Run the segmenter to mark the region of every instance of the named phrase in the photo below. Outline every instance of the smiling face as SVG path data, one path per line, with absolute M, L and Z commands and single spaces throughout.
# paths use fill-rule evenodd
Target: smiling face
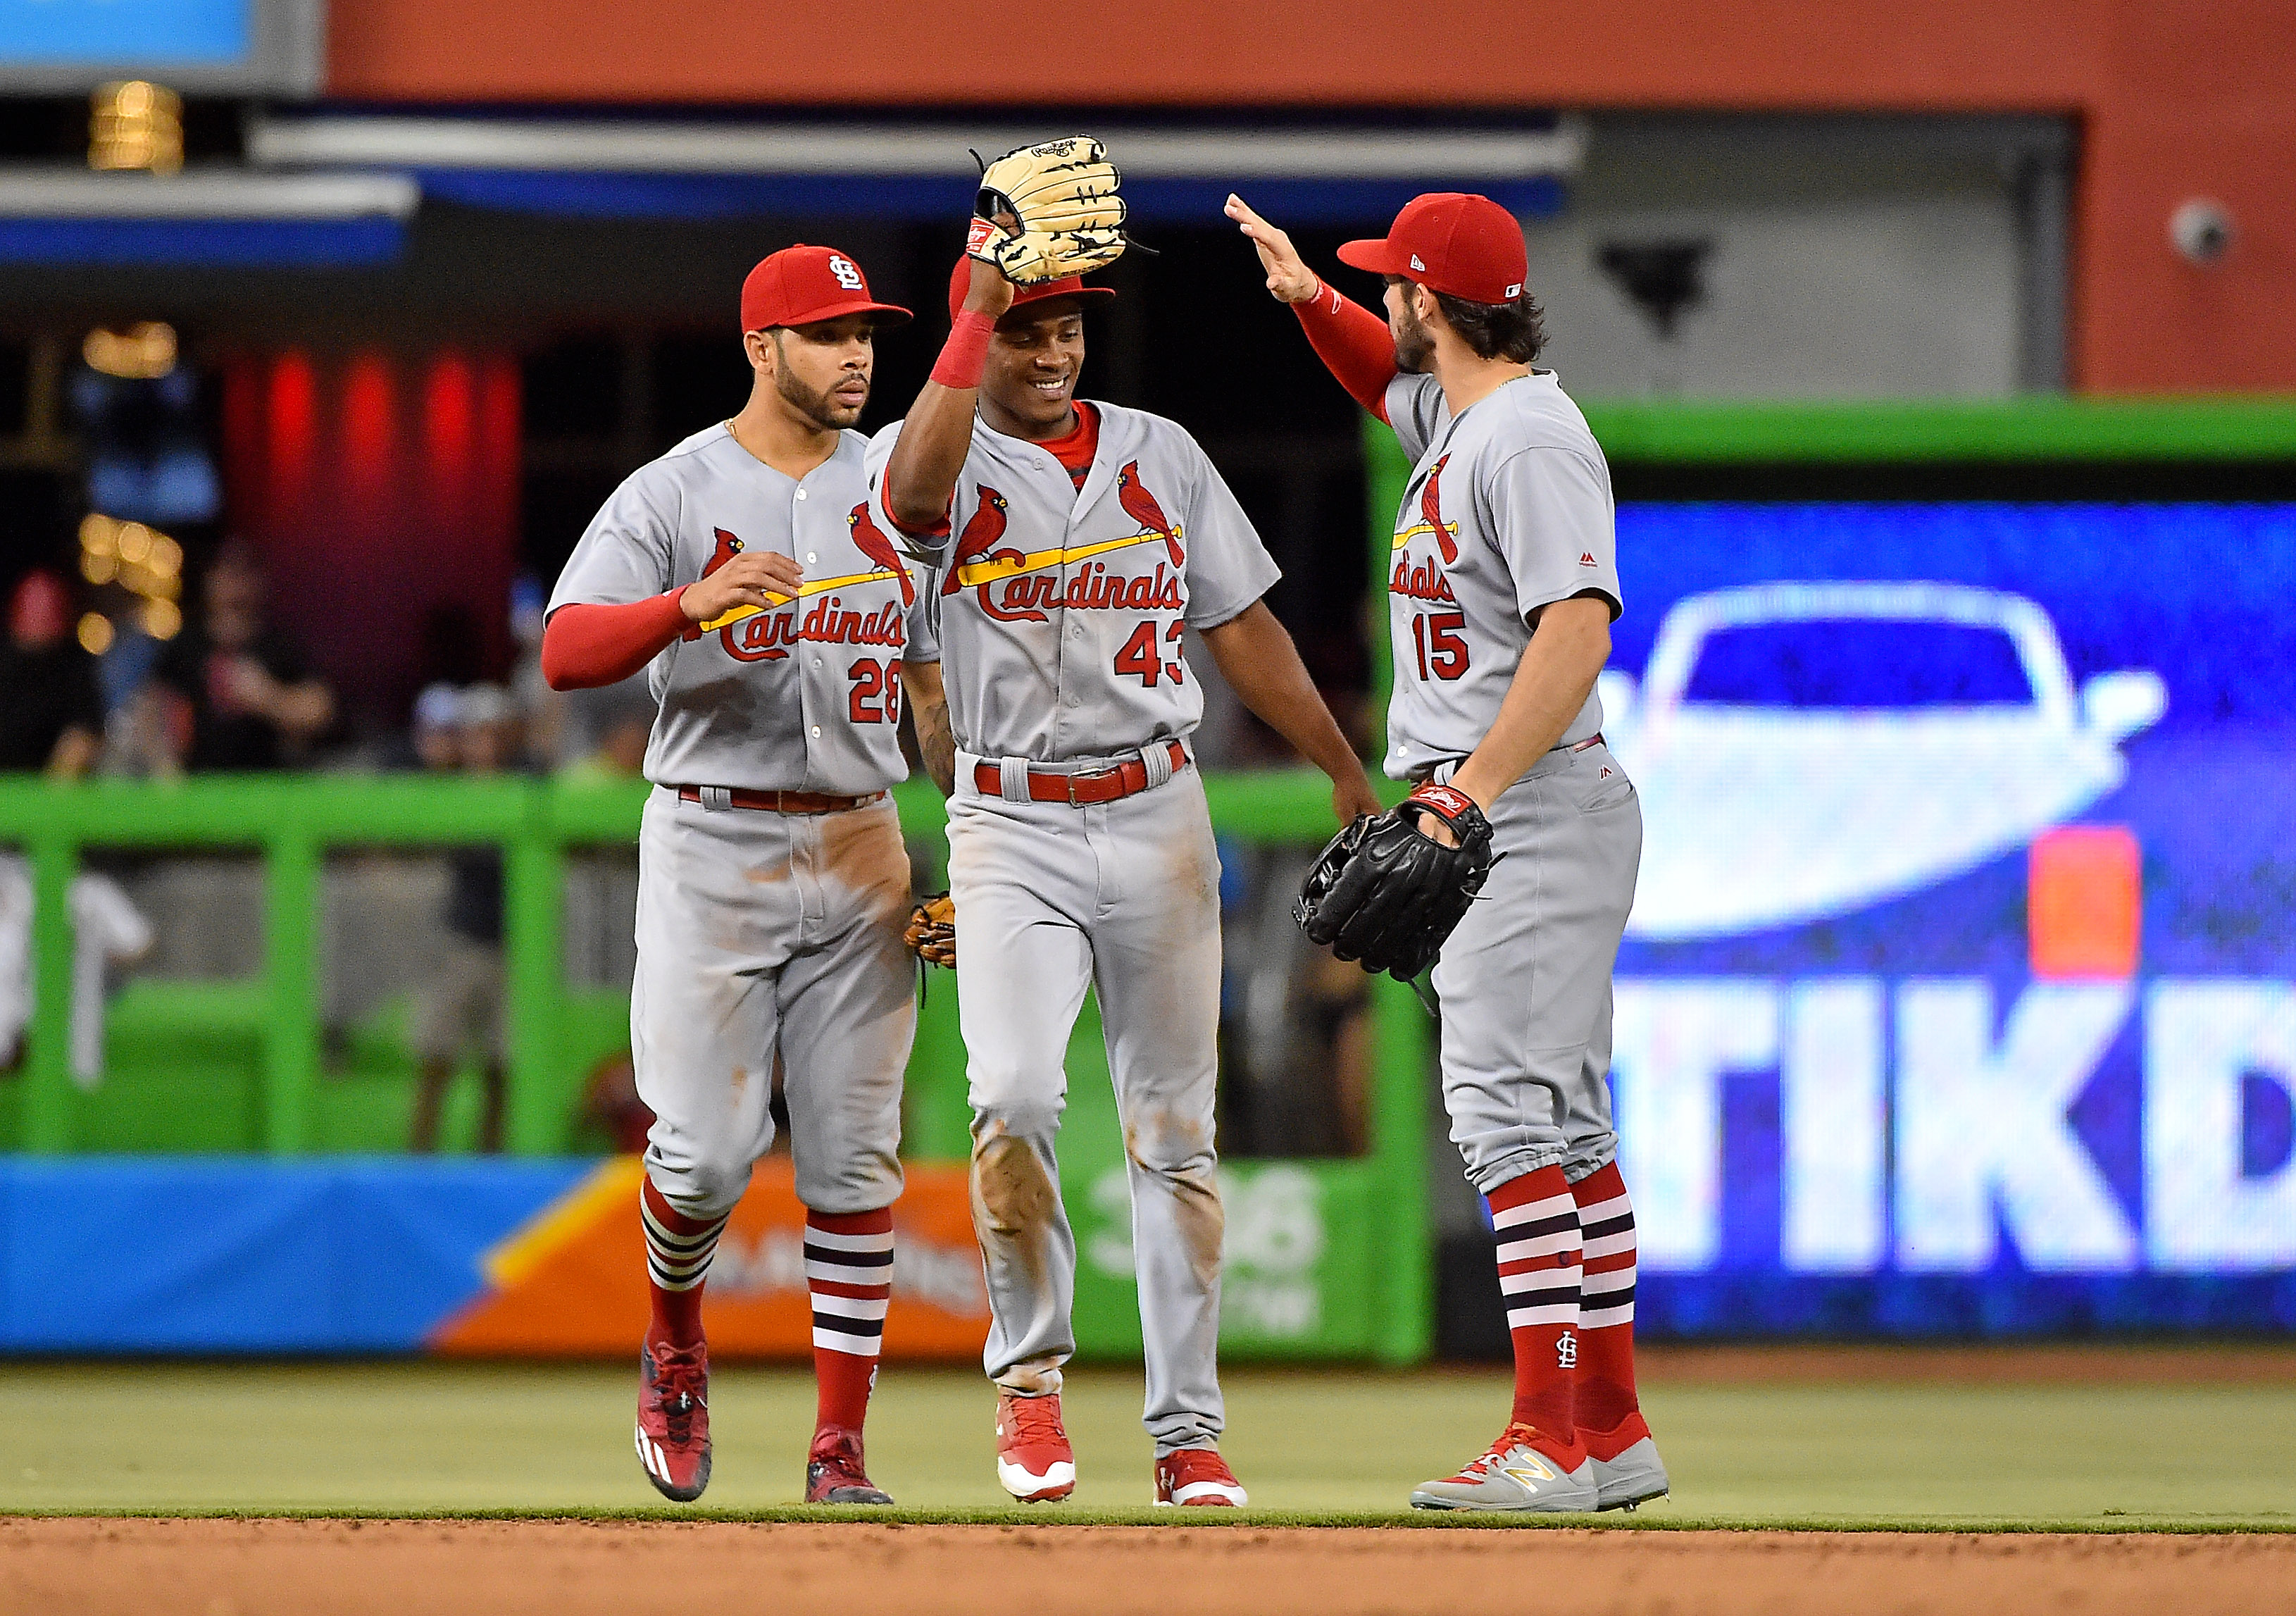
M 768 381 L 789 414 L 824 431 L 855 427 L 867 402 L 873 367 L 873 324 L 868 315 L 857 315 L 795 327 L 779 327 L 746 333 L 745 345 L 754 370 Z
M 1073 426 L 1073 397 L 1086 353 L 1080 300 L 1064 296 L 1016 308 L 998 322 L 989 346 L 980 393 L 982 414 L 994 430 L 1031 440 L 1058 438 Z

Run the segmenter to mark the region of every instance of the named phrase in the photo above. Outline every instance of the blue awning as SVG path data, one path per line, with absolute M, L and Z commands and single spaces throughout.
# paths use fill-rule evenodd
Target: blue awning
M 0 263 L 104 266 L 283 266 L 301 267 L 373 264 L 398 256 L 420 194 L 406 176 L 367 174 L 296 176 L 217 172 L 167 177 L 21 168 L 0 171 Z
M 426 168 L 414 172 L 425 199 L 475 208 L 584 218 L 721 219 L 754 217 L 894 218 L 903 220 L 960 220 L 971 208 L 975 187 L 970 178 L 898 175 L 715 175 Z M 1198 178 L 1127 176 L 1122 190 L 1134 224 L 1219 223 L 1227 194 L 1240 188 L 1260 211 L 1292 225 L 1383 225 L 1412 197 L 1426 190 L 1463 188 L 1458 182 L 1314 177 Z M 1563 204 L 1563 183 L 1554 176 L 1478 185 L 1521 217 L 1552 217 Z
M 812 121 L 782 124 L 340 114 L 258 119 L 249 131 L 250 160 L 275 168 L 377 168 L 412 175 L 428 199 L 471 207 L 590 218 L 869 217 L 910 220 L 961 218 L 970 209 L 977 172 L 969 150 L 993 154 L 1059 131 L 947 122 L 891 125 Z M 1141 223 L 1217 222 L 1229 191 L 1242 191 L 1266 212 L 1303 224 L 1383 224 L 1409 197 L 1429 190 L 1479 190 L 1527 217 L 1557 212 L 1584 145 L 1577 126 L 1549 119 L 1511 127 L 1233 127 L 1118 124 L 1096 128 L 1121 171 L 1131 215 Z

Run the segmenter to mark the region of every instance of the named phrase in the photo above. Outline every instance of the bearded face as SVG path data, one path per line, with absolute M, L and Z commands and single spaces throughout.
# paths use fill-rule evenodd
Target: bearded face
M 795 411 L 825 431 L 852 428 L 857 422 L 866 403 L 866 373 L 844 367 L 832 368 L 820 363 L 824 356 L 791 350 L 778 330 L 775 333 L 780 362 L 775 366 L 775 382 L 780 397 Z M 803 373 L 808 368 L 828 371 L 818 384 Z M 854 390 L 857 378 L 860 390 L 857 398 Z
M 1391 284 L 1388 295 L 1390 330 L 1395 343 L 1397 368 L 1406 373 L 1427 373 L 1436 349 L 1433 335 L 1412 306 L 1414 288 L 1409 283 L 1398 282 Z

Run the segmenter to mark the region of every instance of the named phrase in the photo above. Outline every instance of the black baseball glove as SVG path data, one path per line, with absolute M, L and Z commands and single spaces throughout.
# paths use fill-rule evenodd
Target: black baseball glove
M 1308 939 L 1371 972 L 1385 972 L 1402 980 L 1414 980 L 1430 966 L 1483 885 L 1493 862 L 1491 826 L 1471 798 L 1451 787 L 1430 783 L 1418 786 L 1401 807 L 1376 816 L 1361 816 L 1328 844 L 1307 875 L 1292 915 Z M 1419 828 L 1419 814 L 1431 813 L 1448 824 L 1458 842 L 1448 848 Z

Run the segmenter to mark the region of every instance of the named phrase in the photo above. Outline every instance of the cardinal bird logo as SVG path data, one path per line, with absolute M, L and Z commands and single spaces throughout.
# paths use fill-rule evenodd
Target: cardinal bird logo
M 1431 529 L 1446 564 L 1456 563 L 1459 553 L 1450 529 L 1446 526 L 1441 515 L 1439 486 L 1439 478 L 1449 458 L 1447 454 L 1439 458 L 1431 470 L 1422 490 L 1421 509 L 1423 519 Z
M 870 515 L 867 501 L 854 506 L 849 515 L 849 523 L 854 543 L 865 556 L 898 577 L 905 607 L 914 604 L 915 597 L 914 587 L 896 547 L 887 535 L 875 525 Z
M 974 515 L 965 523 L 954 549 L 940 591 L 944 596 L 955 594 L 962 587 L 961 570 L 968 562 L 983 557 L 1023 559 L 1015 552 L 993 553 L 993 547 L 1004 536 L 1007 524 L 1008 500 L 999 492 L 985 485 L 976 485 L 980 501 Z
M 714 529 L 715 550 L 701 570 L 700 576 L 705 579 L 745 549 L 744 543 L 740 537 L 723 529 Z M 689 621 L 682 637 L 688 642 L 699 640 L 703 631 L 701 624 Z
M 1172 565 L 1176 570 L 1183 566 L 1184 555 L 1181 541 L 1157 499 L 1140 480 L 1137 460 L 1128 463 L 1118 473 L 1118 489 L 1120 506 L 1146 529 L 1161 535 L 1167 546 Z

